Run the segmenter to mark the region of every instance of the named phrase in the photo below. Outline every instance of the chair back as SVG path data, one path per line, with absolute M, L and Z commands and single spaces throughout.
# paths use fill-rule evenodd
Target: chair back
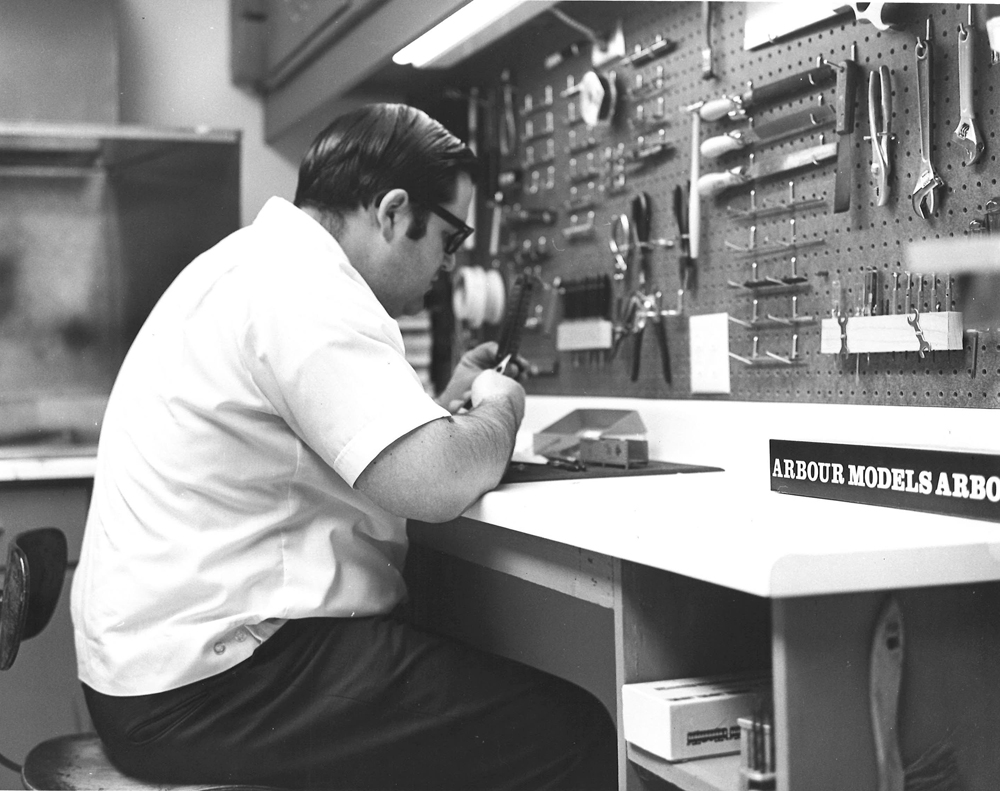
M 45 628 L 51 618 L 59 599 L 67 566 L 67 543 L 64 533 L 56 527 L 45 527 L 22 532 L 11 542 L 0 602 L 0 670 L 8 670 L 15 660 L 21 642 L 37 635 Z

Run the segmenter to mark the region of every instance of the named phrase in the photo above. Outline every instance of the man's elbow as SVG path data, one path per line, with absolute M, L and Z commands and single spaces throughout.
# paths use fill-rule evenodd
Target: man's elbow
M 443 523 L 456 519 L 471 507 L 490 487 L 482 486 L 470 489 L 455 485 L 454 481 L 448 485 L 425 488 L 419 496 L 408 498 L 399 504 L 398 514 L 407 518 L 430 523 Z

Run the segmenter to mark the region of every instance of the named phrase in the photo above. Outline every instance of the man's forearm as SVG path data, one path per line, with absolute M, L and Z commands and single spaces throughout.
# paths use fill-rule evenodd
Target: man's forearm
M 430 522 L 447 521 L 459 515 L 484 493 L 498 484 L 509 461 L 522 415 L 519 403 L 514 399 L 499 396 L 483 399 L 471 412 L 430 422 L 398 440 L 381 453 L 357 479 L 355 486 L 383 508 L 398 515 Z

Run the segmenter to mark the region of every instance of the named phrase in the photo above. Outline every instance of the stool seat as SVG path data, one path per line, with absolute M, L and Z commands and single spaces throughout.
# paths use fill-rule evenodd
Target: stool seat
M 22 779 L 25 788 L 40 791 L 160 791 L 278 791 L 260 786 L 228 784 L 176 785 L 143 782 L 123 774 L 111 764 L 97 735 L 90 733 L 66 735 L 45 741 L 35 746 L 29 753 L 23 764 Z

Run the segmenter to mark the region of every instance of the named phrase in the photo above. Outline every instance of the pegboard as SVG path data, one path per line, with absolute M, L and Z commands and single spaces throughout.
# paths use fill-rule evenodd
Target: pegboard
M 521 171 L 521 188 L 507 192 L 498 255 L 490 255 L 481 242 L 467 265 L 499 268 L 509 278 L 527 268 L 543 283 L 521 350 L 540 370 L 527 384 L 529 393 L 548 394 L 691 398 L 688 318 L 705 314 L 729 314 L 731 400 L 751 400 L 994 408 L 1000 401 L 1000 337 L 991 327 L 964 333 L 961 350 L 840 355 L 820 353 L 820 320 L 832 317 L 839 301 L 851 316 L 860 312 L 866 271 L 879 270 L 879 311 L 901 313 L 904 309 L 907 244 L 916 240 L 965 236 L 974 221 L 984 221 L 988 201 L 1000 195 L 996 112 L 1000 65 L 992 67 L 982 18 L 973 14 L 975 109 L 985 153 L 975 165 L 965 165 L 965 150 L 953 134 L 959 122 L 958 29 L 968 23 L 969 5 L 916 4 L 895 30 L 881 31 L 868 22 L 842 16 L 756 50 L 743 50 L 746 3 L 712 2 L 709 30 L 715 78 L 703 78 L 704 11 L 700 2 L 566 2 L 557 7 L 566 17 L 545 13 L 464 65 L 460 76 L 482 96 L 479 145 L 494 157 L 495 172 Z M 674 187 L 688 184 L 691 171 L 691 105 L 765 84 L 813 68 L 818 58 L 837 63 L 853 56 L 860 67 L 853 131 L 841 136 L 837 160 L 730 189 L 702 201 L 697 287 L 675 301 L 681 282 L 678 246 L 651 248 L 652 278 L 666 308 L 680 315 L 664 316 L 673 382 L 664 381 L 653 334 L 645 334 L 638 379 L 631 381 L 631 340 L 626 338 L 618 354 L 557 351 L 554 307 L 560 284 L 613 275 L 614 261 L 608 242 L 615 216 L 629 213 L 632 197 L 643 191 L 652 199 L 651 238 L 676 241 L 679 235 L 672 202 Z M 911 202 L 921 165 L 915 47 L 930 19 L 932 163 L 944 182 L 932 217 L 918 217 Z M 868 74 L 883 64 L 890 69 L 892 88 L 889 200 L 879 207 L 869 141 Z M 605 34 L 620 24 L 627 55 L 667 38 L 670 50 L 639 64 L 621 58 L 594 68 L 589 45 L 570 51 L 585 27 Z M 591 70 L 615 84 L 618 96 L 612 119 L 589 126 L 580 119 L 579 94 L 572 91 Z M 955 309 L 961 285 L 942 275 L 927 279 L 919 295 L 912 277 L 911 302 L 923 313 Z M 821 103 L 834 108 L 838 93 L 833 84 L 754 111 L 753 124 L 760 125 Z M 833 126 L 755 149 L 757 160 L 839 139 Z M 745 150 L 699 162 L 702 174 L 749 163 Z M 850 209 L 833 212 L 837 167 L 849 169 Z M 747 125 L 725 119 L 701 122 L 701 141 Z M 488 191 L 480 191 L 479 227 L 488 229 L 492 212 Z M 744 284 L 771 278 L 795 282 L 783 289 L 750 289 Z M 512 205 L 535 218 L 548 211 L 554 223 L 514 222 Z M 490 328 L 464 328 L 464 346 L 489 336 Z M 656 156 L 635 160 L 631 155 L 658 142 L 666 144 Z M 498 145 L 504 123 L 516 132 L 503 153 Z M 593 230 L 574 239 L 565 232 L 587 224 L 593 211 Z M 504 118 L 504 85 L 510 86 L 514 116 Z

